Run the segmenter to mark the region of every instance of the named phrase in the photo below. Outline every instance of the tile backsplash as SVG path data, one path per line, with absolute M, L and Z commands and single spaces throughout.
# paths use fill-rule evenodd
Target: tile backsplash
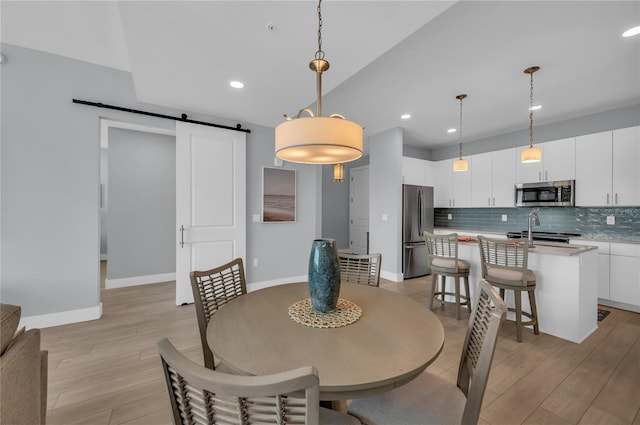
M 619 239 L 640 240 L 640 207 L 600 207 L 596 208 L 580 207 L 539 207 L 534 209 L 538 212 L 541 226 L 534 226 L 535 231 L 575 233 L 585 236 Z M 435 227 L 505 232 L 527 230 L 528 215 L 532 208 L 435 208 Z M 615 225 L 607 224 L 607 216 L 615 216 Z M 502 221 L 503 214 L 507 216 L 507 221 Z M 451 221 L 447 218 L 451 213 Z

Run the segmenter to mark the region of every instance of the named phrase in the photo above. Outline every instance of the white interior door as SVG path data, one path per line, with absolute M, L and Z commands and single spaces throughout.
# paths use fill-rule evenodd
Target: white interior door
M 358 167 L 350 170 L 350 248 L 351 252 L 359 254 L 366 254 L 368 250 L 369 212 L 369 167 Z
M 246 258 L 246 133 L 176 121 L 176 218 L 177 228 L 176 279 L 176 305 L 193 302 L 189 273 L 193 270 L 207 270 L 221 265 L 238 257 Z

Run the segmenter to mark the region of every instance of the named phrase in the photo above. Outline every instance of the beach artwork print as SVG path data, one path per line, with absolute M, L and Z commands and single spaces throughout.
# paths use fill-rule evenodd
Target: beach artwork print
M 292 170 L 263 167 L 263 203 L 262 222 L 294 222 L 296 219 L 296 171 Z

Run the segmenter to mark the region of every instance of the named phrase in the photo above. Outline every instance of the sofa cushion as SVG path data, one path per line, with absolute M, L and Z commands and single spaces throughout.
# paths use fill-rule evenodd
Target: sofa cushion
M 20 320 L 21 312 L 21 308 L 22 307 L 8 304 L 0 304 L 0 355 L 5 351 L 15 334 Z

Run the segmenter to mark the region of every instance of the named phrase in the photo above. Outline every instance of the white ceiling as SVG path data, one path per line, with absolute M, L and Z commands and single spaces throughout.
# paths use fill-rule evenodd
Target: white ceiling
M 534 76 L 534 102 L 544 105 L 535 115 L 535 125 L 544 124 L 640 103 L 640 37 L 621 38 L 622 31 L 640 24 L 640 1 L 352 1 L 330 0 L 322 2 L 324 52 L 332 67 L 323 76 L 323 115 L 338 113 L 362 125 L 369 136 L 394 127 L 403 127 L 411 145 L 430 148 L 457 143 L 459 134 L 447 134 L 447 128 L 458 126 L 459 103 L 454 96 L 464 92 L 464 142 L 528 128 L 529 78 L 522 70 L 535 64 L 542 68 Z M 317 4 L 313 1 L 41 1 L 1 1 L 1 41 L 132 72 L 138 101 L 274 127 L 283 121 L 282 114 L 294 115 L 300 108 L 315 107 L 315 74 L 307 68 L 317 49 Z M 247 84 L 243 90 L 230 89 L 228 82 L 236 78 Z M 403 122 L 399 115 L 410 112 L 412 119 Z

